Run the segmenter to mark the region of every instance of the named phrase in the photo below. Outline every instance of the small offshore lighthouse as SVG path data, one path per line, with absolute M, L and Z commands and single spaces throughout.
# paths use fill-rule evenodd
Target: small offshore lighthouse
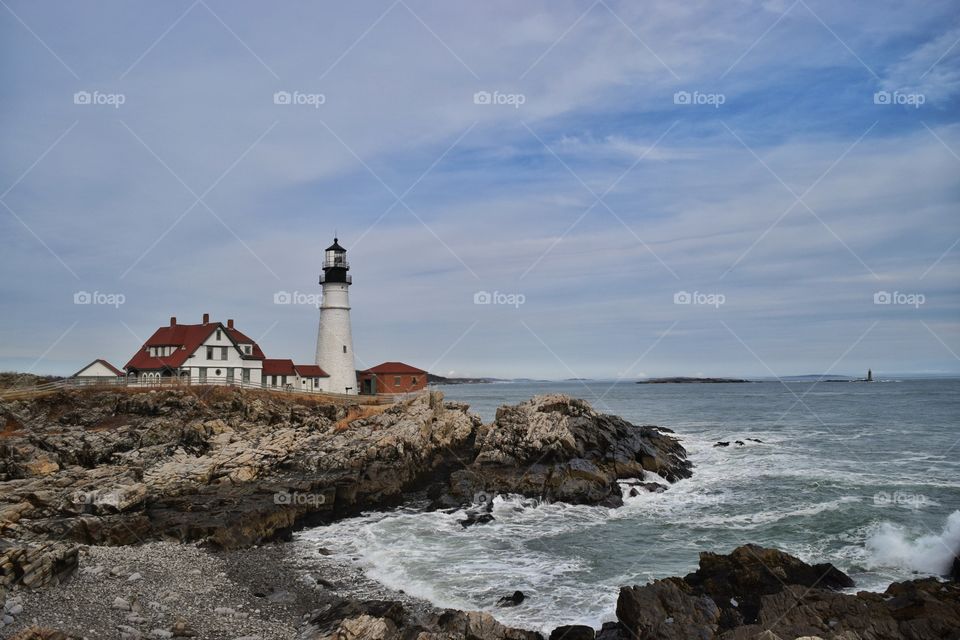
M 352 283 L 345 249 L 338 244 L 338 239 L 334 237 L 334 243 L 325 250 L 323 268 L 319 281 L 322 286 L 322 295 L 316 353 L 316 364 L 329 375 L 327 382 L 327 391 L 334 393 L 358 394 L 357 379 L 354 361 L 350 316 L 349 287 Z

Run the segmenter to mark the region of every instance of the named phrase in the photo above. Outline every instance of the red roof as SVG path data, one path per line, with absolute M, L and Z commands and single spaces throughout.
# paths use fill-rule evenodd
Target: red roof
M 399 362 L 385 362 L 381 364 L 361 372 L 361 373 L 378 374 L 427 374 L 427 372 L 407 364 Z
M 308 365 L 296 364 L 295 368 L 298 374 L 303 377 L 330 377 L 320 366 L 314 365 Z
M 295 370 L 293 361 L 290 359 L 264 359 L 263 362 L 262 375 L 295 375 Z
M 234 328 L 225 327 L 226 331 L 234 341 L 240 344 L 252 344 L 252 354 L 248 355 L 244 354 L 246 358 L 258 359 L 261 360 L 265 359 L 265 355 L 258 344 L 246 335 Z
M 104 359 L 96 359 L 71 376 L 72 377 L 76 377 L 80 373 L 96 363 L 100 363 L 111 371 L 118 376 L 123 376 L 125 375 L 123 371 L 121 371 Z
M 217 328 L 223 329 L 234 343 L 253 343 L 252 355 L 243 355 L 248 359 L 263 359 L 264 355 L 259 346 L 251 339 L 235 329 L 228 328 L 218 322 L 209 322 L 205 324 L 178 324 L 161 327 L 151 336 L 124 367 L 125 369 L 150 370 L 181 367 L 186 362 Z M 170 355 L 161 357 L 151 357 L 148 347 L 172 346 L 177 348 Z

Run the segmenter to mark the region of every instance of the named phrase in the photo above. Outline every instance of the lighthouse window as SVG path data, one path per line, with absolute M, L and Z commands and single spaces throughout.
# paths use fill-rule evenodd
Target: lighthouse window
M 343 345 L 343 353 L 347 353 L 347 346 L 345 345 Z

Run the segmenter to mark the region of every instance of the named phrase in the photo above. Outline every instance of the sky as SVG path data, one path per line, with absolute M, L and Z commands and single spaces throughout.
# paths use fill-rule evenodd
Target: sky
M 2 0 L 0 4 L 0 301 L 0 369 L 65 375 L 102 356 L 121 368 L 150 334 L 175 315 L 181 323 L 232 319 L 271 356 L 313 362 L 322 253 L 336 235 L 349 252 L 354 345 L 358 369 L 397 359 L 442 375 L 550 378 L 676 376 L 779 376 L 816 373 L 960 374 L 960 15 L 955 2 L 678 1 L 300 2 L 268 3 L 224 0 L 53 2 Z

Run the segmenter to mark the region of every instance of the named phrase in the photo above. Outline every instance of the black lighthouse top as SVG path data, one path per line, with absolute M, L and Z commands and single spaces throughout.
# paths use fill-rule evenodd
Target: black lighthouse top
M 323 266 L 323 273 L 320 277 L 320 284 L 327 282 L 334 282 L 352 284 L 352 277 L 346 273 L 349 269 L 349 264 L 346 258 L 346 249 L 339 245 L 337 237 L 333 244 L 325 250 Z

